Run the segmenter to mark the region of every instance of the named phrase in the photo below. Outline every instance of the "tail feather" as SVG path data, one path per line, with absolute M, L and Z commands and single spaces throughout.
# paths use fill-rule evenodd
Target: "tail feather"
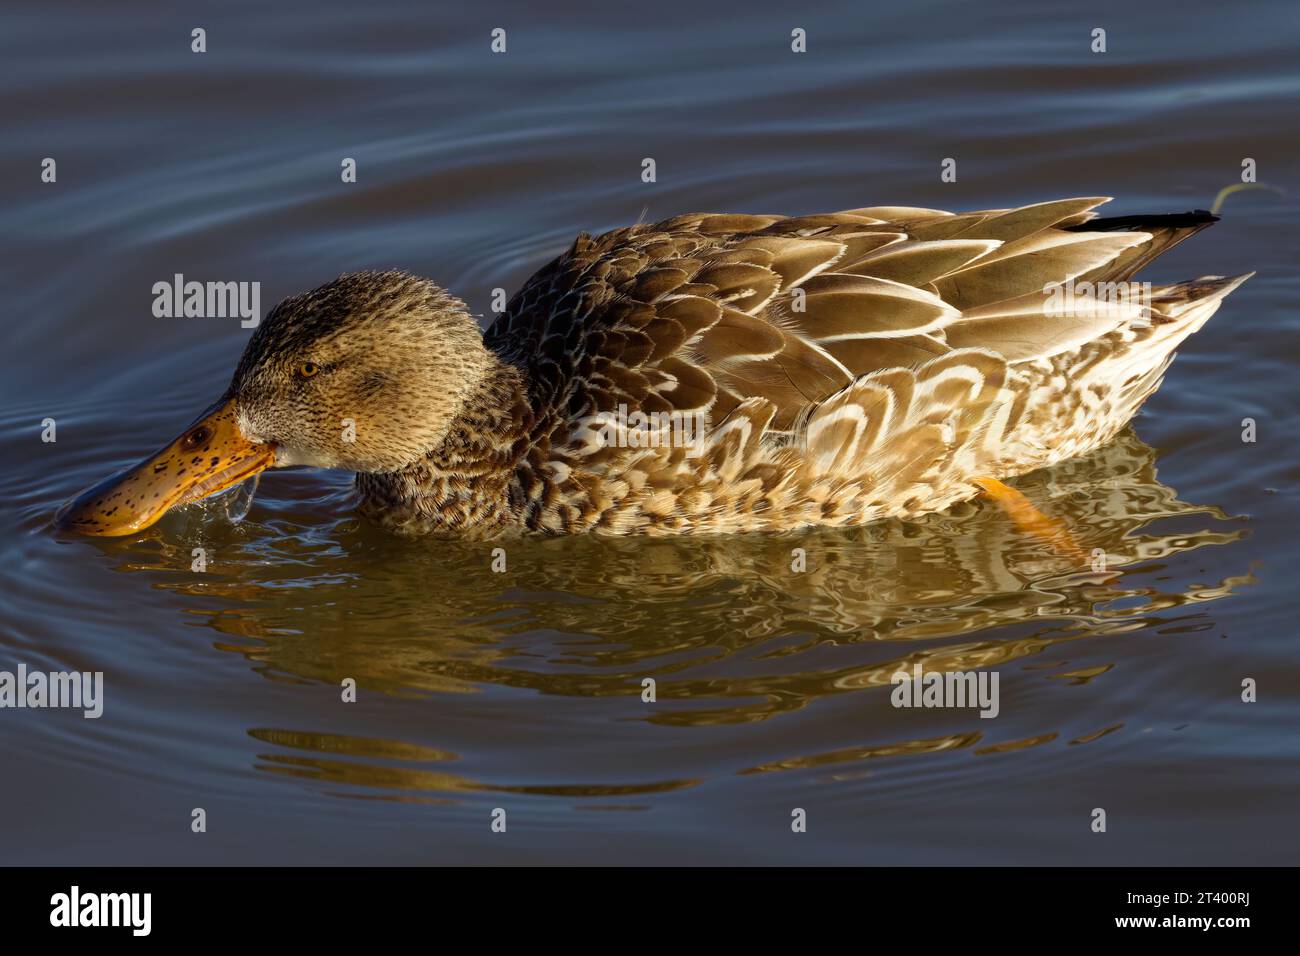
M 1184 240 L 1196 234 L 1219 220 L 1218 216 L 1204 210 L 1194 210 L 1186 213 L 1170 214 L 1149 214 L 1098 218 L 1065 227 L 1065 231 L 1082 232 L 1136 232 L 1150 234 L 1150 240 L 1126 250 L 1110 262 L 1080 277 L 1078 281 L 1126 281 L 1151 262 Z
M 1152 291 L 1151 305 L 1154 312 L 1168 319 L 1176 320 L 1184 317 L 1190 310 L 1211 305 L 1216 307 L 1229 294 L 1257 273 L 1253 272 L 1231 277 L 1208 276 L 1164 286 L 1155 286 Z

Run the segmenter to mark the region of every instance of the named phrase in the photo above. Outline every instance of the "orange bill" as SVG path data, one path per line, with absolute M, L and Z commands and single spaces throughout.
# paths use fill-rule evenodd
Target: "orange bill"
M 61 527 L 89 535 L 118 536 L 139 532 L 153 524 L 175 505 L 196 501 L 230 487 L 274 464 L 275 445 L 249 442 L 239 431 L 235 399 L 229 398 L 219 401 L 177 438 L 144 461 L 89 488 L 61 508 L 56 520 Z

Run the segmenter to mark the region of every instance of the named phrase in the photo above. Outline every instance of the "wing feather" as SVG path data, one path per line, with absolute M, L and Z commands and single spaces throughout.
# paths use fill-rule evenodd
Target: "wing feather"
M 564 455 L 611 461 L 590 439 L 591 422 L 614 413 L 622 402 L 632 410 L 708 414 L 717 427 L 744 418 L 747 433 L 728 442 L 804 442 L 813 474 L 862 465 L 901 494 L 946 460 L 975 455 L 1017 422 L 1025 397 L 1010 391 L 1008 368 L 1068 351 L 1145 321 L 1136 311 L 1079 300 L 1067 312 L 1051 311 L 1045 291 L 1054 284 L 1130 271 L 1172 244 L 1173 234 L 1124 228 L 1126 221 L 1098 220 L 1098 230 L 1088 229 L 1102 198 L 1087 197 L 960 214 L 918 207 L 876 206 L 795 218 L 699 213 L 576 239 L 572 247 L 529 280 L 486 334 L 488 345 L 525 370 L 540 443 Z

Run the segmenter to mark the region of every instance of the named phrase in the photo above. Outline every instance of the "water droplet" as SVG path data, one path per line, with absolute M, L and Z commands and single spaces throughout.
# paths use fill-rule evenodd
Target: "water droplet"
M 233 524 L 237 524 L 245 518 L 250 509 L 259 483 L 260 475 L 255 474 L 221 496 L 226 516 Z

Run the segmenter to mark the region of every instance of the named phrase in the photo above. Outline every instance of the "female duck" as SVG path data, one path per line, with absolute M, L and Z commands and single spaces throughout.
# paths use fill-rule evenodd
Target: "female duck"
M 1083 454 L 1113 438 L 1158 385 L 1176 349 L 1245 278 L 1206 278 L 1125 295 L 1135 271 L 1216 219 L 1208 213 L 1097 219 L 1091 210 L 1105 199 L 1086 198 L 956 215 L 928 209 L 881 207 L 802 217 L 694 214 L 579 239 L 526 284 L 484 336 L 460 301 L 427 280 L 396 272 L 351 274 L 277 305 L 252 335 L 227 392 L 177 439 L 139 465 L 87 491 L 64 510 L 64 525 L 89 534 L 126 535 L 148 527 L 173 506 L 212 494 L 266 468 L 301 465 L 356 470 L 362 512 L 393 531 L 485 537 L 530 532 L 644 534 L 718 533 L 848 525 L 935 511 L 977 494 L 982 484 Z

